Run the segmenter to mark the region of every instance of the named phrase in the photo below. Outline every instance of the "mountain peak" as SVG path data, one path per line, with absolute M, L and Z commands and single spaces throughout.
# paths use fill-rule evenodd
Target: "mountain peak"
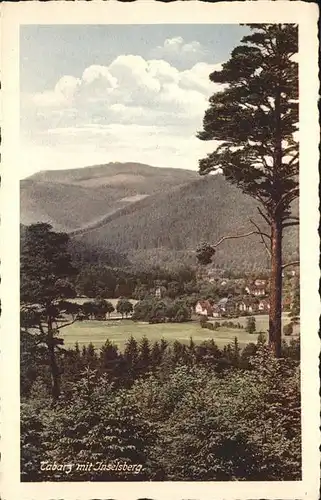
M 256 202 L 220 175 L 199 176 L 197 172 L 183 169 L 162 168 L 131 162 L 124 163 L 115 162 L 104 165 L 98 165 L 84 168 L 54 171 L 43 171 L 21 182 L 21 223 L 28 224 L 39 221 L 51 223 L 55 229 L 69 232 L 89 246 L 107 247 L 122 254 L 127 254 L 130 260 L 146 262 L 149 257 L 154 264 L 160 259 L 169 263 L 179 251 L 179 259 L 183 259 L 203 241 L 213 242 L 227 234 L 239 234 L 253 229 L 248 219 L 257 217 Z M 259 265 L 267 266 L 265 250 L 256 236 L 224 242 L 216 256 L 217 263 L 226 267 L 243 269 Z M 288 230 L 286 245 L 289 257 L 295 257 L 297 250 L 297 234 Z

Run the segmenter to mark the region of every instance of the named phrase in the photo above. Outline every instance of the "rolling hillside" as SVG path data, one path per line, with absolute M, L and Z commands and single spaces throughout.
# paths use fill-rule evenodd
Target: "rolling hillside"
M 112 163 L 110 164 L 78 169 L 40 172 L 28 178 L 21 181 L 21 222 L 26 225 L 37 221 L 50 222 L 56 229 L 68 231 L 81 228 L 85 226 L 99 221 L 103 218 L 138 201 L 154 194 L 168 190 L 175 186 L 180 186 L 197 178 L 197 172 L 176 169 L 158 168 L 136 163 Z
M 215 241 L 223 235 L 244 233 L 253 229 L 249 221 L 250 217 L 258 221 L 255 201 L 228 183 L 222 175 L 201 177 L 195 172 L 178 169 L 167 169 L 127 163 L 63 171 L 41 172 L 21 183 L 21 217 L 23 224 L 40 220 L 50 222 L 56 229 L 69 231 L 75 239 L 92 248 L 108 248 L 127 255 L 130 261 L 137 263 L 149 263 L 170 264 L 174 261 L 184 261 L 191 264 L 195 263 L 194 250 L 201 241 Z M 250 270 L 267 265 L 266 252 L 257 235 L 248 238 L 226 241 L 219 248 L 215 257 L 216 265 L 234 269 Z M 296 230 L 287 230 L 284 247 L 287 258 L 296 257 L 298 249 L 298 236 Z

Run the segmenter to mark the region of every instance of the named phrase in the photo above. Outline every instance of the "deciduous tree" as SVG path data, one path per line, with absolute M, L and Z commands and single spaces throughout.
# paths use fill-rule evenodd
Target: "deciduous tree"
M 70 303 L 65 299 L 75 297 L 75 291 L 71 281 L 76 272 L 71 262 L 71 257 L 68 250 L 69 238 L 67 234 L 54 232 L 49 224 L 39 223 L 23 228 L 21 234 L 21 258 L 20 289 L 21 311 L 21 325 L 24 330 L 30 331 L 36 335 L 38 344 L 43 344 L 47 346 L 52 382 L 52 395 L 54 402 L 60 396 L 60 379 L 61 371 L 58 365 L 56 351 L 63 343 L 63 339 L 58 337 L 59 331 L 64 327 L 74 322 L 77 317 L 70 321 L 66 315 L 70 313 Z
M 256 330 L 256 321 L 254 316 L 249 316 L 247 319 L 246 323 L 246 327 L 245 329 L 248 333 L 253 334 Z
M 116 306 L 116 308 L 117 312 L 121 314 L 123 319 L 124 315 L 127 317 L 128 315 L 129 314 L 133 312 L 133 305 L 128 299 L 124 298 L 120 298 Z

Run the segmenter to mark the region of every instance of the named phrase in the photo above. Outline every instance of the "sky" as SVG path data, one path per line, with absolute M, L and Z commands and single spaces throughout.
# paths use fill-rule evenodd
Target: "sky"
M 201 130 L 204 113 L 208 106 L 208 98 L 220 87 L 209 80 L 210 73 L 221 68 L 221 64 L 229 58 L 231 52 L 247 32 L 247 27 L 236 25 L 197 25 L 166 24 L 162 25 L 25 25 L 20 28 L 20 151 L 23 158 L 21 176 L 26 177 L 40 170 L 75 168 L 110 162 L 134 161 L 161 167 L 172 167 L 198 170 L 198 160 L 214 149 L 214 142 L 203 142 L 196 138 L 197 131 Z

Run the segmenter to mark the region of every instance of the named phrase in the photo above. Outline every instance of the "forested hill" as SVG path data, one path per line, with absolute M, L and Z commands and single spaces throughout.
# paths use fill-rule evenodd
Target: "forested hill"
M 122 254 L 127 254 L 130 261 L 138 263 L 165 264 L 181 261 L 191 264 L 196 261 L 194 251 L 201 241 L 213 242 L 227 234 L 241 234 L 253 229 L 249 219 L 259 220 L 255 201 L 227 182 L 222 175 L 201 177 L 195 172 L 178 169 L 165 169 L 136 164 L 112 164 L 104 166 L 53 172 L 42 172 L 22 182 L 21 189 L 21 216 L 23 224 L 40 220 L 52 223 L 54 228 L 68 231 L 84 244 L 94 248 L 109 248 Z M 226 241 L 219 248 L 215 257 L 215 265 L 237 270 L 248 270 L 267 267 L 266 252 L 258 236 L 254 236 Z M 296 257 L 298 249 L 297 229 L 288 229 L 284 244 L 286 259 Z
M 21 222 L 27 224 L 37 221 L 49 222 L 57 229 L 68 231 L 81 228 L 88 224 L 94 223 L 111 214 L 131 205 L 146 197 L 169 190 L 176 186 L 180 186 L 197 178 L 197 172 L 178 169 L 158 168 L 136 163 L 108 163 L 110 164 L 77 169 L 50 171 L 43 171 L 21 181 Z

